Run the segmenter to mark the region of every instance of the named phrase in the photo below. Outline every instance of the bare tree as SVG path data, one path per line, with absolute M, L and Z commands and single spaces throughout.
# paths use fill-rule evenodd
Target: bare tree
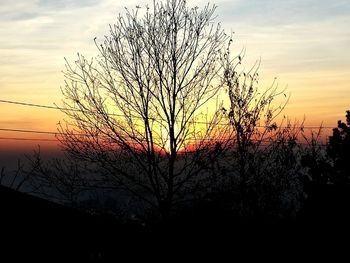
M 32 162 L 31 163 L 27 168 L 24 162 L 20 159 L 17 160 L 17 165 L 15 169 L 7 173 L 5 167 L 2 167 L 0 173 L 0 185 L 8 187 L 14 189 L 14 190 L 24 192 L 31 193 L 35 190 L 31 187 L 30 182 L 35 176 L 35 170 L 38 168 L 39 164 L 36 160 Z
M 27 176 L 27 180 L 26 182 L 31 193 L 53 201 L 74 207 L 78 206 L 79 199 L 82 194 L 89 192 L 91 192 L 93 180 L 89 180 L 87 176 L 88 169 L 82 165 L 85 164 L 75 161 L 77 160 L 66 158 L 55 158 L 48 160 L 42 160 L 40 149 L 33 151 L 33 155 L 26 155 L 27 166 L 31 168 L 30 173 L 30 177 Z M 28 174 L 27 170 L 24 174 Z
M 248 198 L 247 194 L 249 182 L 256 180 L 252 176 L 256 175 L 258 165 L 262 166 L 261 157 L 271 156 L 270 154 L 266 155 L 271 148 L 280 145 L 279 142 L 288 143 L 288 141 L 281 141 L 286 139 L 286 131 L 291 135 L 295 133 L 295 127 L 290 126 L 286 129 L 281 128 L 277 123 L 276 119 L 282 112 L 288 102 L 289 96 L 286 95 L 284 89 L 279 89 L 274 80 L 271 86 L 265 89 L 258 88 L 257 84 L 259 79 L 258 70 L 261 62 L 257 62 L 249 71 L 241 70 L 241 63 L 244 53 L 232 58 L 230 51 L 230 47 L 232 40 L 230 40 L 226 51 L 221 58 L 221 62 L 223 66 L 223 73 L 222 82 L 228 94 L 229 104 L 229 109 L 223 108 L 222 110 L 229 120 L 233 131 L 230 138 L 232 141 L 233 169 L 236 170 L 239 178 L 239 187 L 241 194 L 242 206 L 247 206 L 246 202 Z M 273 164 L 273 158 L 270 158 L 270 163 Z M 287 136 L 290 139 L 295 140 L 296 138 L 291 138 Z M 260 160 L 258 164 L 255 160 Z M 282 126 L 284 119 L 281 120 Z
M 163 218 L 167 218 L 174 204 L 190 196 L 189 188 L 193 189 L 199 186 L 199 176 L 205 167 L 201 165 L 220 155 L 218 144 L 213 154 L 213 145 L 207 142 L 217 130 L 220 113 L 215 113 L 203 121 L 201 113 L 203 106 L 217 94 L 222 84 L 217 78 L 219 72 L 222 68 L 219 59 L 225 43 L 228 39 L 221 27 L 212 20 L 216 7 L 207 5 L 201 11 L 198 7 L 188 8 L 185 0 L 169 0 L 163 3 L 154 3 L 153 8 L 146 8 L 143 16 L 139 16 L 139 7 L 118 17 L 116 24 L 110 26 L 110 35 L 105 37 L 102 43 L 95 42 L 100 55 L 90 61 L 80 54 L 74 64 L 67 62 L 64 74 L 66 79 L 62 91 L 65 97 L 63 111 L 70 119 L 65 126 L 61 125 L 59 138 L 64 148 L 72 157 L 98 164 L 105 172 L 105 180 L 115 187 L 123 187 L 160 211 Z M 222 132 L 214 136 L 219 136 L 226 133 Z

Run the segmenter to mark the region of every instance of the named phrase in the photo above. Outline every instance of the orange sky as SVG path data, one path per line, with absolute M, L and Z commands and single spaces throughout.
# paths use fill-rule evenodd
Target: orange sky
M 288 86 L 291 99 L 284 113 L 292 119 L 302 120 L 306 116 L 305 125 L 319 126 L 322 121 L 325 126 L 335 126 L 338 119 L 344 119 L 345 111 L 350 108 L 350 26 L 350 1 L 300 0 L 275 1 L 271 0 L 230 0 L 212 1 L 218 5 L 216 21 L 221 21 L 225 29 L 234 31 L 234 50 L 238 52 L 243 48 L 247 48 L 244 64 L 247 68 L 260 58 L 262 62 L 259 74 L 261 75 L 260 89 L 272 84 L 274 77 L 278 77 L 278 84 L 282 87 Z M 142 6 L 153 1 L 127 1 L 104 0 L 100 1 L 64 0 L 60 1 L 46 0 L 20 0 L 0 6 L 0 96 L 0 100 L 8 100 L 49 105 L 61 102 L 60 87 L 63 83 L 64 57 L 74 59 L 78 51 L 89 57 L 97 54 L 92 38 L 101 37 L 108 32 L 108 24 L 113 22 L 117 14 L 123 11 L 124 5 L 132 8 L 138 5 Z M 0 103 L 0 128 L 22 129 L 56 131 L 56 123 L 64 117 L 59 111 Z M 51 142 L 0 140 L 0 149 L 14 150 L 23 148 L 30 149 L 39 144 L 44 148 L 57 147 Z M 0 131 L 0 137 L 40 138 L 53 139 L 51 135 L 16 133 Z M 202 6 L 202 1 L 195 0 L 188 4 Z

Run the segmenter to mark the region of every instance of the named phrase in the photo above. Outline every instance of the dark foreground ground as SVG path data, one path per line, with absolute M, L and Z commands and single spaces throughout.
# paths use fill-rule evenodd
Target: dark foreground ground
M 200 220 L 192 220 L 180 223 L 173 223 L 171 227 L 167 226 L 145 227 L 135 224 L 121 224 L 109 217 L 103 216 L 94 216 L 84 213 L 38 198 L 0 187 L 0 223 L 1 231 L 0 262 L 13 262 L 19 259 L 51 262 L 55 261 L 66 262 L 87 262 L 92 261 L 127 262 L 137 258 L 140 262 L 159 261 L 167 262 L 177 257 L 179 262 L 187 262 L 188 253 L 197 258 L 210 253 L 215 258 L 209 262 L 232 262 L 239 256 L 249 257 L 276 256 L 282 254 L 281 262 L 294 257 L 299 260 L 298 256 L 306 252 L 311 257 L 322 257 L 327 254 L 334 258 L 342 253 L 350 251 L 350 192 L 348 187 L 337 187 L 325 185 L 315 187 L 310 192 L 310 197 L 297 218 L 287 221 L 263 222 L 258 220 L 239 222 L 233 219 L 221 218 L 214 214 L 208 215 Z M 224 255 L 228 260 L 220 260 Z

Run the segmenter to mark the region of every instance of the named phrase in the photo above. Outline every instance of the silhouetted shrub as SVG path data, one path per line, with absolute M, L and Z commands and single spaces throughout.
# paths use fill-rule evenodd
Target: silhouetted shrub
M 346 123 L 339 120 L 338 123 L 338 127 L 333 129 L 333 135 L 329 137 L 329 143 L 327 148 L 327 152 L 333 164 L 332 175 L 332 182 L 337 183 L 349 183 L 350 169 L 350 163 L 349 165 L 350 157 L 350 111 L 346 111 Z

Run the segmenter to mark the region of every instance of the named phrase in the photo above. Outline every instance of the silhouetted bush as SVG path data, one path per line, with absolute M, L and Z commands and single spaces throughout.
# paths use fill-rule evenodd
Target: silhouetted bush
M 327 148 L 327 152 L 333 164 L 332 169 L 332 173 L 331 182 L 339 184 L 349 183 L 350 175 L 350 163 L 349 165 L 350 157 L 350 111 L 346 111 L 346 123 L 339 120 L 338 123 L 338 127 L 333 129 L 333 135 L 329 137 L 329 143 Z

